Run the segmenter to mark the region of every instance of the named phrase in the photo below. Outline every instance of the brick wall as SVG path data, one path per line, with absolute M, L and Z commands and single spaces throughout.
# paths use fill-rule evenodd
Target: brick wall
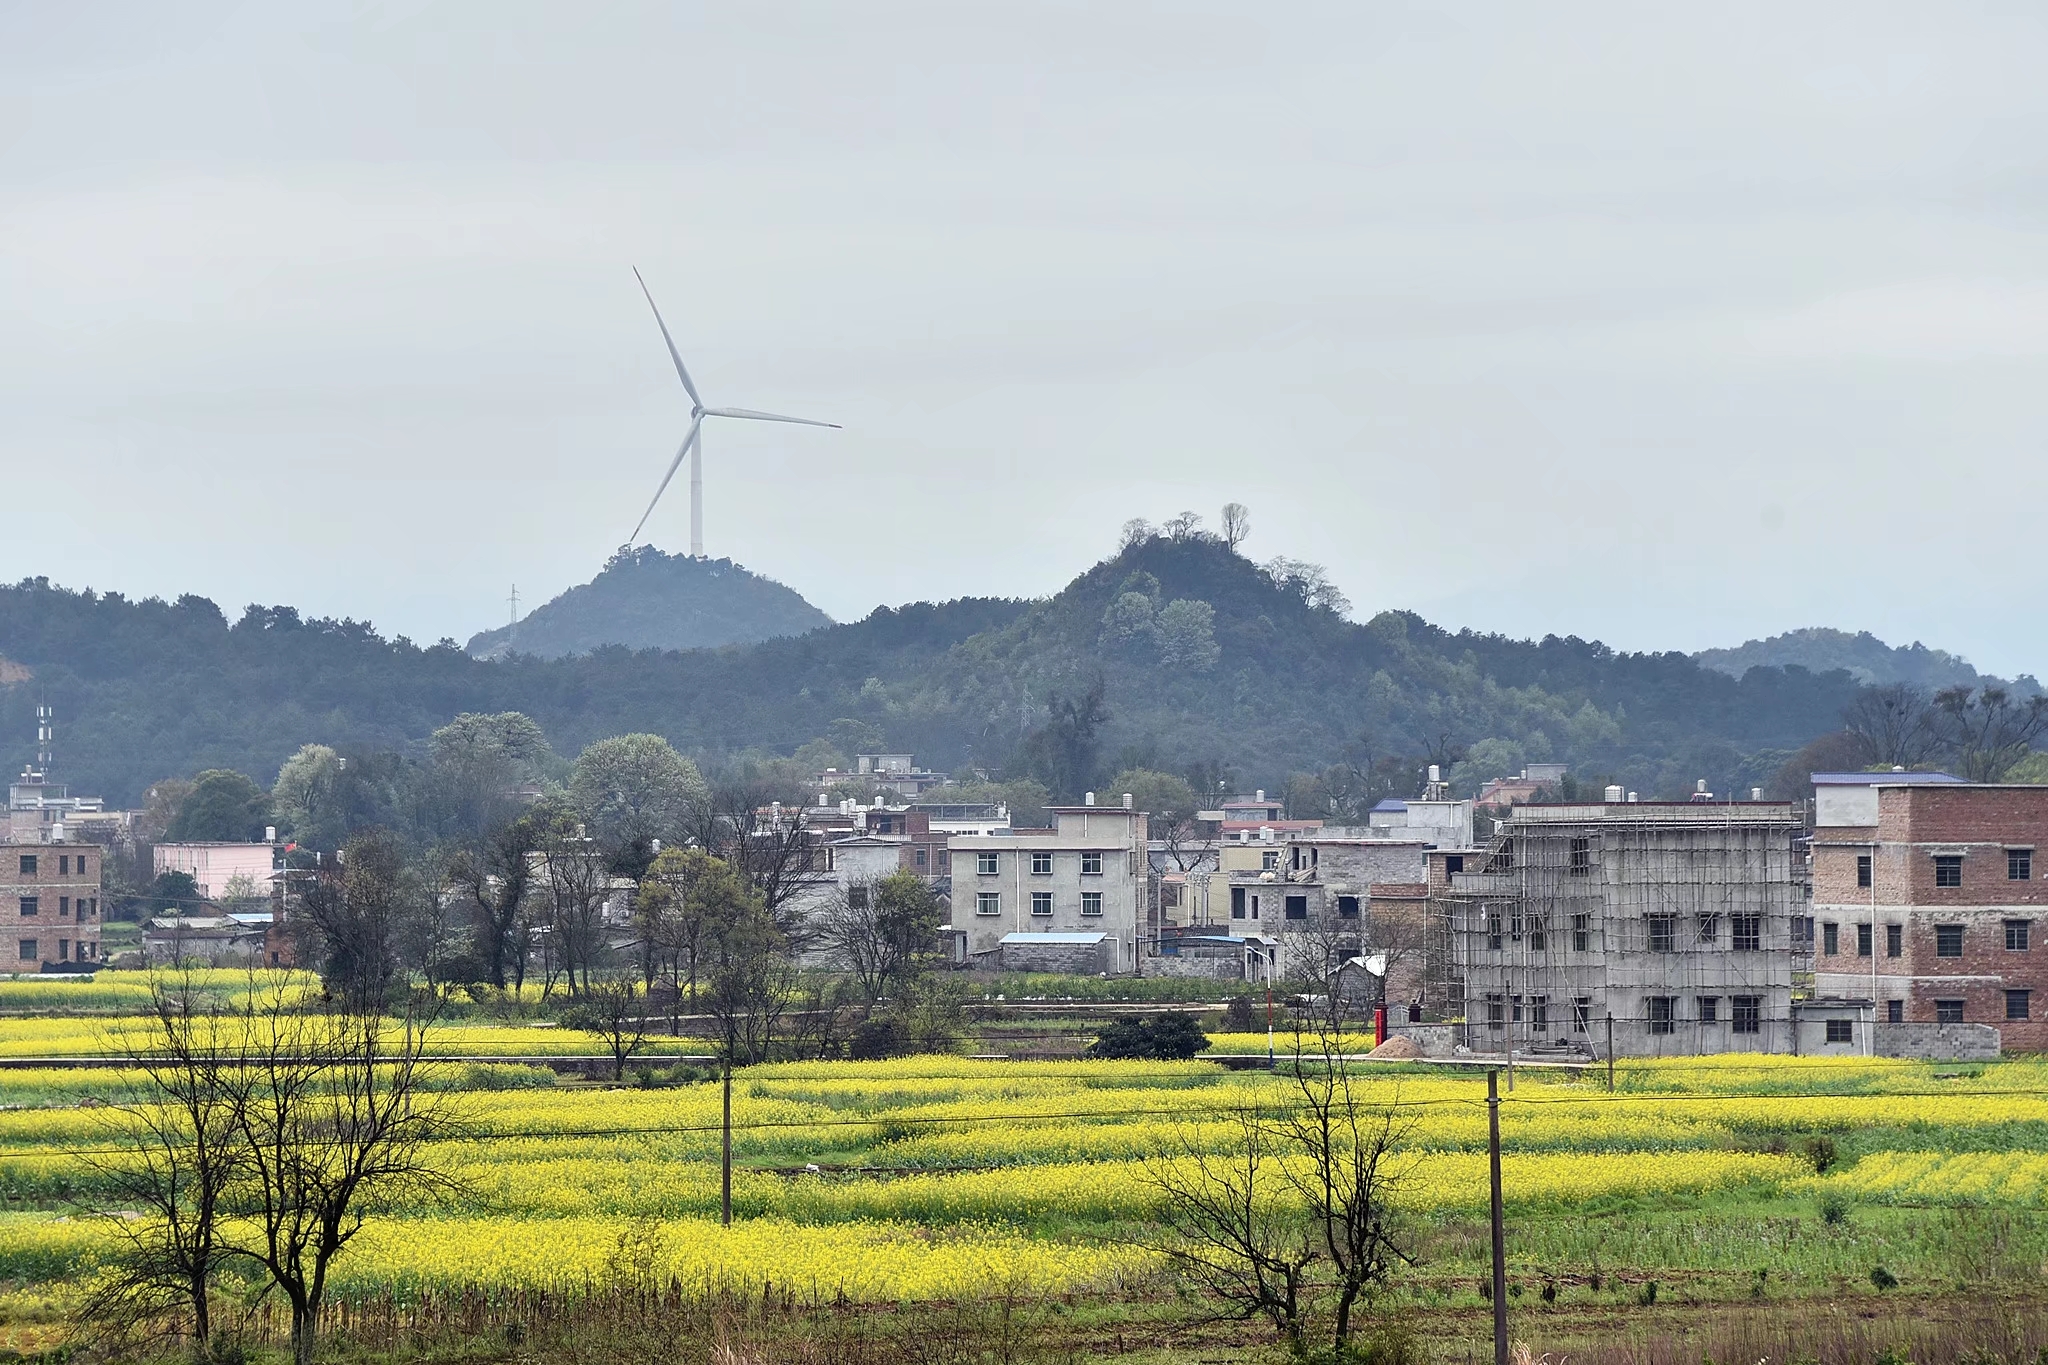
M 47 963 L 98 962 L 100 930 L 99 899 L 103 851 L 93 846 L 68 844 L 0 845 L 0 970 L 37 972 Z

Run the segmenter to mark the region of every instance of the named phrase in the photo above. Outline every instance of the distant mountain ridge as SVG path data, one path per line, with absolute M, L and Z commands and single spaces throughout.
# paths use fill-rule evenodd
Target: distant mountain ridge
M 486 660 L 514 653 L 552 659 L 588 653 L 601 647 L 688 649 L 752 643 L 801 634 L 834 624 L 829 617 L 790 588 L 726 559 L 696 559 L 646 546 L 617 553 L 590 583 L 572 587 L 513 625 L 480 632 L 468 641 L 467 653 Z
M 1780 668 L 1797 665 L 1817 674 L 1840 668 L 1865 685 L 1906 683 L 1931 691 L 1958 685 L 1974 687 L 2004 681 L 1981 673 L 1961 657 L 1917 642 L 1894 648 L 1872 634 L 1817 627 L 1795 630 L 1735 647 L 1703 650 L 1693 656 L 1701 665 L 1740 678 L 1752 667 Z M 2016 681 L 2024 691 L 2039 690 L 2033 679 L 2025 675 Z

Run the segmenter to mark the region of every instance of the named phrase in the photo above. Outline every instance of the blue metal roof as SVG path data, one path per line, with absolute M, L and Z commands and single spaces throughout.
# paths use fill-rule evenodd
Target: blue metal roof
M 1372 808 L 1372 813 L 1389 812 L 1406 812 L 1409 806 L 1403 801 L 1392 798 L 1384 798 Z
M 1961 784 L 1965 780 L 1943 772 L 1814 772 L 1809 775 L 1814 785 L 1908 785 Z

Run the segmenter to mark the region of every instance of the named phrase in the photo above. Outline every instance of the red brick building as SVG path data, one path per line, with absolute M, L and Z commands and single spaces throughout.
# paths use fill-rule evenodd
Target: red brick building
M 1816 774 L 1816 824 L 1812 846 L 1812 904 L 1815 987 L 1818 995 L 1876 999 L 1879 1023 L 1983 1024 L 1998 1028 L 2005 1050 L 2048 1050 L 2048 810 L 2048 787 L 1966 784 L 1939 774 Z
M 47 965 L 96 964 L 100 961 L 100 925 L 99 902 L 103 850 L 87 843 L 0 844 L 0 970 L 37 973 Z

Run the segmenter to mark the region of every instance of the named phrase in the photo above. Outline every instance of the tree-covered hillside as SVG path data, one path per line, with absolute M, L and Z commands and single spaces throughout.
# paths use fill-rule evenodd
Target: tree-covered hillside
M 1815 672 L 1844 669 L 1864 684 L 1904 683 L 1930 691 L 1960 685 L 1973 687 L 1999 681 L 1980 674 L 1963 658 L 1918 642 L 1895 648 L 1866 631 L 1853 633 L 1829 628 L 1807 628 L 1747 642 L 1737 647 L 1704 650 L 1693 656 L 1704 665 L 1739 677 L 1752 667 L 1801 666 Z M 2018 679 L 2019 690 L 2030 694 L 2037 689 L 2031 678 Z
M 352 621 L 304 620 L 290 607 L 250 607 L 231 625 L 211 601 L 187 596 L 170 603 L 67 591 L 36 579 L 0 591 L 0 655 L 33 675 L 0 687 L 0 756 L 18 764 L 32 753 L 34 705 L 47 700 L 59 710 L 58 776 L 119 803 L 135 803 L 150 781 L 212 767 L 238 768 L 266 784 L 301 743 L 408 751 L 462 711 L 520 711 L 534 717 L 564 754 L 606 735 L 652 731 L 714 764 L 743 751 L 782 756 L 851 717 L 935 767 L 1037 773 L 1056 789 L 1075 789 L 1128 765 L 1206 772 L 1278 789 L 1289 772 L 1360 760 L 1457 758 L 1456 778 L 1472 784 L 1528 761 L 1553 758 L 1649 792 L 1678 793 L 1703 776 L 1718 790 L 1759 780 L 1791 750 L 1836 726 L 1857 685 L 1847 673 L 1757 668 L 1736 679 L 1679 654 L 1630 655 L 1577 639 L 1520 640 L 1439 629 L 1406 612 L 1353 623 L 1311 565 L 1256 566 L 1212 536 L 1143 536 L 1046 601 L 979 599 L 879 609 L 864 620 L 755 644 L 679 652 L 606 647 L 574 658 L 477 660 L 449 640 L 426 649 Z
M 516 625 L 480 632 L 468 642 L 467 651 L 482 658 L 517 653 L 556 658 L 617 644 L 628 648 L 691 649 L 798 635 L 832 624 L 831 619 L 790 588 L 726 559 L 695 559 L 645 546 L 615 554 L 591 583 L 574 586 L 529 614 Z

